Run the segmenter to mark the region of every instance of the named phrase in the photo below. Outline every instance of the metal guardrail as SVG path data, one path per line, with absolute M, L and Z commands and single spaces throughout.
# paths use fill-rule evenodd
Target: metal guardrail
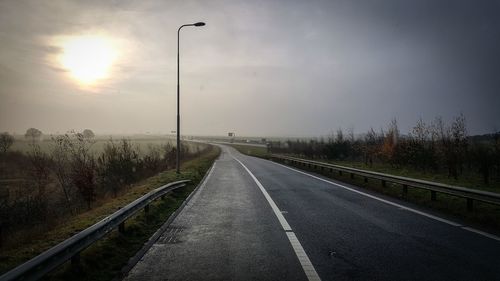
M 113 230 L 118 227 L 121 233 L 124 231 L 124 222 L 143 208 L 147 213 L 149 210 L 149 204 L 155 200 L 180 187 L 184 187 L 189 180 L 183 180 L 181 181 L 173 182 L 153 190 L 132 202 L 106 218 L 75 235 L 15 268 L 0 276 L 0 281 L 15 280 L 37 280 L 64 263 L 71 259 L 72 263 L 77 263 L 79 260 L 79 253 L 86 248 Z
M 382 173 L 369 171 L 316 161 L 281 155 L 272 154 L 271 157 L 275 159 L 280 160 L 294 164 L 303 165 L 310 168 L 318 168 L 322 170 L 326 169 L 332 172 L 337 171 L 341 176 L 343 172 L 350 174 L 351 179 L 356 175 L 364 177 L 364 181 L 367 183 L 369 178 L 381 180 L 382 186 L 386 186 L 386 182 L 390 182 L 402 185 L 402 193 L 403 197 L 406 197 L 409 187 L 417 188 L 431 191 L 431 200 L 435 201 L 438 193 L 442 193 L 467 199 L 467 208 L 470 212 L 473 208 L 473 201 L 479 201 L 497 205 L 500 205 L 500 194 L 491 192 L 477 190 L 422 180 L 398 176 Z

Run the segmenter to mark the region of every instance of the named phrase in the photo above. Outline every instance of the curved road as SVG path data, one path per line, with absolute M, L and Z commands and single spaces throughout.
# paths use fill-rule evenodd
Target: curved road
M 404 202 L 374 194 L 370 194 L 359 188 L 316 175 L 303 172 L 262 159 L 246 156 L 227 146 L 222 146 L 222 153 L 205 181 L 179 215 L 146 254 L 129 273 L 125 280 L 500 280 L 500 239 L 453 222 L 418 210 Z

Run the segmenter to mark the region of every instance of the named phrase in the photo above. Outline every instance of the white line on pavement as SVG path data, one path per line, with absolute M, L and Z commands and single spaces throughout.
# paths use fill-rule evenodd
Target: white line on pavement
M 463 226 L 462 229 L 484 236 L 495 240 L 500 241 L 500 237 L 499 237 L 495 235 L 478 230 L 470 227 Z
M 286 233 L 291 244 L 297 256 L 308 279 L 309 280 L 317 280 L 319 281 L 320 279 L 312 264 L 295 234 L 296 233 L 289 231 L 291 232 L 286 232 Z
M 433 219 L 463 229 L 495 240 L 500 241 L 500 237 L 492 234 L 488 233 L 472 228 L 464 226 L 458 223 L 423 212 L 409 207 L 380 198 L 348 187 L 310 174 L 272 161 L 270 162 L 283 167 L 290 170 L 303 174 L 321 181 L 334 185 L 345 189 L 359 194 L 402 209 L 411 212 Z
M 288 223 L 279 209 L 268 193 L 262 185 L 246 166 L 239 160 L 233 157 L 236 161 L 240 163 L 253 179 L 267 200 L 280 223 L 285 231 L 290 231 L 292 230 Z
M 270 205 L 274 213 L 278 219 L 286 233 L 289 240 L 301 265 L 308 280 L 313 281 L 319 281 L 321 280 L 314 267 L 308 257 L 299 241 L 281 212 L 273 200 L 265 189 L 262 185 L 249 169 L 238 159 L 231 155 L 237 162 L 239 162 L 252 178 L 259 188 L 263 194 Z

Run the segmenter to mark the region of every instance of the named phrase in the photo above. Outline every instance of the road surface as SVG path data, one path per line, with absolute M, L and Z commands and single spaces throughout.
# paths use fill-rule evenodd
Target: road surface
M 262 159 L 246 156 L 227 146 L 222 146 L 222 153 L 206 180 L 179 215 L 146 254 L 129 273 L 125 280 L 500 280 L 500 239 L 482 232 L 477 234 L 475 229 L 423 212 L 404 202 L 369 193 L 359 188 L 316 175 L 302 172 Z

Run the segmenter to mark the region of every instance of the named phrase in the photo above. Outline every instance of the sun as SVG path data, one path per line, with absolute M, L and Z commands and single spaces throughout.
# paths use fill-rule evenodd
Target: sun
M 109 77 L 113 65 L 118 57 L 118 53 L 117 49 L 110 38 L 100 35 L 82 35 L 68 38 L 61 43 L 62 51 L 59 58 L 61 64 L 71 75 L 75 79 L 82 85 L 91 85 L 101 80 Z

